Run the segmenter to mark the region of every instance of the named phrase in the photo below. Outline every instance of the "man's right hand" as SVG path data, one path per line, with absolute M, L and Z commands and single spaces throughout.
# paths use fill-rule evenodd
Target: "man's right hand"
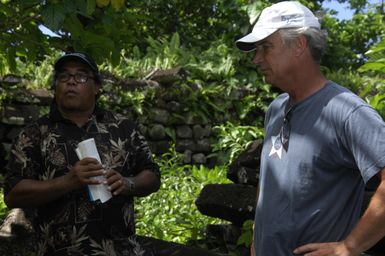
M 103 166 L 96 159 L 92 158 L 85 158 L 81 160 L 75 163 L 75 164 L 69 171 L 67 175 L 66 175 L 69 180 L 70 183 L 76 188 L 78 188 L 84 185 L 88 185 L 99 184 L 102 182 L 95 178 L 95 177 L 104 175 L 106 172 L 103 168 Z

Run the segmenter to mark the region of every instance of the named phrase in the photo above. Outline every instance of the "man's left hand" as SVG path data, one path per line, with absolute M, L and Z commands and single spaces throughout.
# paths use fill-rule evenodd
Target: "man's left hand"
M 125 179 L 119 172 L 112 170 L 107 170 L 105 175 L 106 177 L 106 184 L 107 184 L 109 189 L 114 196 L 121 194 L 126 188 L 126 184 Z
M 361 253 L 356 253 L 349 251 L 344 242 L 342 240 L 342 242 L 320 243 L 312 243 L 301 246 L 295 249 L 293 253 L 306 256 L 357 256 Z

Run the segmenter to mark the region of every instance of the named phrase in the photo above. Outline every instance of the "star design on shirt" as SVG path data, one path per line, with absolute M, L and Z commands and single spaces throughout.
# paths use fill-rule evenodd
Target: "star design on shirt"
M 279 134 L 278 136 L 272 136 L 271 138 L 272 146 L 270 151 L 269 156 L 273 156 L 275 153 L 281 160 L 283 146 L 280 139 L 280 138 Z

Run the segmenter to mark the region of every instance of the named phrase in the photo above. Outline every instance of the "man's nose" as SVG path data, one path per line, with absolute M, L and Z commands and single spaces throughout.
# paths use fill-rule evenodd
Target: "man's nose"
M 77 84 L 76 80 L 75 79 L 75 75 L 70 74 L 69 77 L 68 81 L 66 82 L 69 84 Z

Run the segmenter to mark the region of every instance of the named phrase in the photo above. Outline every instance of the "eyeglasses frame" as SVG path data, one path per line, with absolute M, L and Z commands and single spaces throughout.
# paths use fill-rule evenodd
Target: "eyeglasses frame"
M 88 79 L 94 79 L 95 77 L 91 75 L 84 73 L 79 72 L 77 73 L 72 74 L 67 72 L 61 72 L 57 74 L 56 73 L 55 77 L 57 81 L 63 83 L 68 82 L 72 77 L 76 83 L 83 84 L 87 83 Z M 67 75 L 67 77 L 64 81 L 63 79 L 60 79 L 60 75 Z M 83 76 L 83 74 L 85 79 L 84 81 L 79 78 L 79 76 Z

